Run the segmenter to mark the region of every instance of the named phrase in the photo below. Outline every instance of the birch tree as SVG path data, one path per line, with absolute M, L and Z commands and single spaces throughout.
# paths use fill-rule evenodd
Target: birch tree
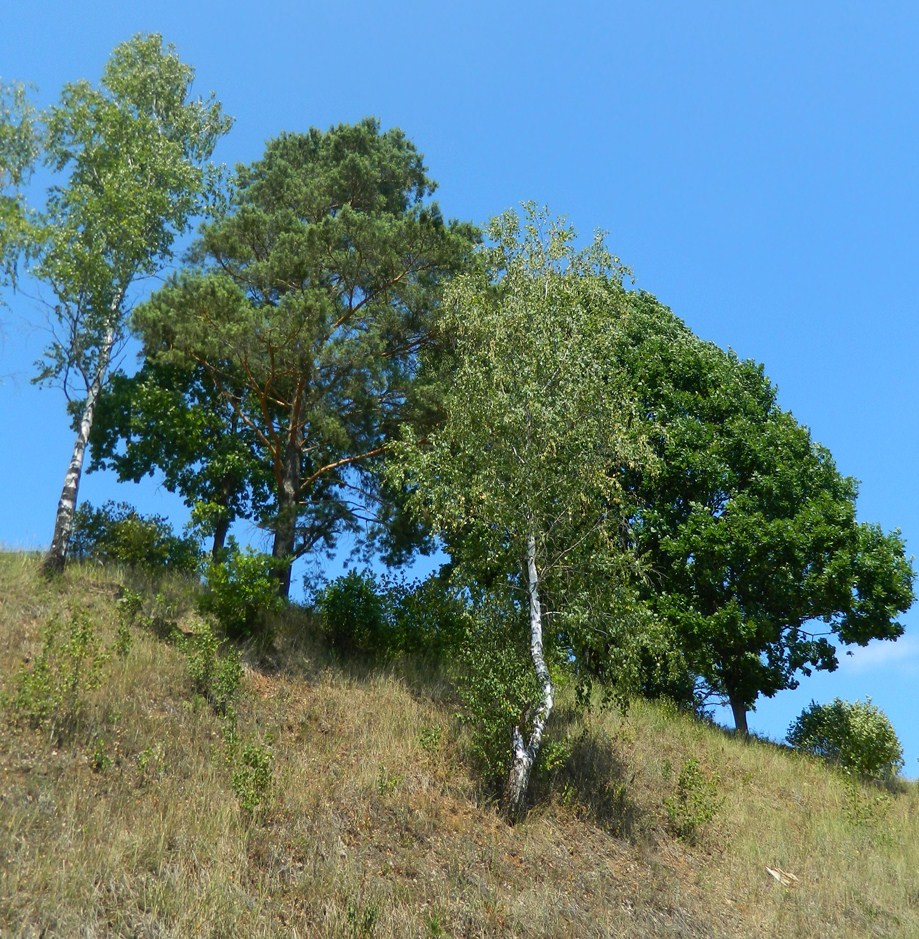
M 24 87 L 18 84 L 0 85 L 0 286 L 15 280 L 16 264 L 23 247 L 28 241 L 30 229 L 30 216 L 22 191 L 28 181 L 38 155 L 38 131 L 35 112 Z
M 204 205 L 217 179 L 208 162 L 218 139 L 231 125 L 212 96 L 206 100 L 189 98 L 194 73 L 158 35 L 136 37 L 114 49 L 97 88 L 84 80 L 65 86 L 59 101 L 46 115 L 45 161 L 64 183 L 50 187 L 39 233 L 33 245 L 35 260 L 30 273 L 53 290 L 52 319 L 53 338 L 41 362 L 37 382 L 59 384 L 70 398 L 82 399 L 76 438 L 58 506 L 52 542 L 45 564 L 47 572 L 61 571 L 65 562 L 86 446 L 98 397 L 105 383 L 112 356 L 124 336 L 132 288 L 140 278 L 154 274 L 170 259 L 174 242 Z
M 408 430 L 397 448 L 399 477 L 414 488 L 414 507 L 446 538 L 459 575 L 470 585 L 469 595 L 502 594 L 503 607 L 513 610 L 506 628 L 527 633 L 536 692 L 510 730 L 503 812 L 512 823 L 523 815 L 530 777 L 553 710 L 555 690 L 549 661 L 551 648 L 564 634 L 589 627 L 600 606 L 590 601 L 627 573 L 630 565 L 622 534 L 625 501 L 621 486 L 622 469 L 647 459 L 642 432 L 611 362 L 627 309 L 621 264 L 609 254 L 599 237 L 584 251 L 574 250 L 573 232 L 529 207 L 522 223 L 515 213 L 505 214 L 490 225 L 491 246 L 482 252 L 480 270 L 458 278 L 450 287 L 442 328 L 452 335 L 456 353 L 442 379 L 445 390 L 443 426 L 421 443 Z

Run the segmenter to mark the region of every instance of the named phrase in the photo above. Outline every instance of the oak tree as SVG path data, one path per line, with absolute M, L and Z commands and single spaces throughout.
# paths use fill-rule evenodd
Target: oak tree
M 651 439 L 660 461 L 656 474 L 635 473 L 629 485 L 637 500 L 632 532 L 648 578 L 645 596 L 657 614 L 672 627 L 683 661 L 704 687 L 729 702 L 738 732 L 747 733 L 747 716 L 759 696 L 797 687 L 798 675 L 837 668 L 837 643 L 863 645 L 874 639 L 895 640 L 904 630 L 897 617 L 913 603 L 913 570 L 900 535 L 856 519 L 857 482 L 839 472 L 828 450 L 813 441 L 809 431 L 779 406 L 775 389 L 760 366 L 698 339 L 668 310 L 647 294 L 633 295 L 629 340 L 620 346 L 618 362 L 629 373 L 640 408 L 653 427 Z

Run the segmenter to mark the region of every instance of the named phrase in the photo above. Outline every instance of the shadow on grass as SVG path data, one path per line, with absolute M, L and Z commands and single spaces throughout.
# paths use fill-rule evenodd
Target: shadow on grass
M 618 837 L 637 840 L 642 831 L 643 813 L 629 794 L 635 776 L 617 751 L 612 738 L 605 732 L 585 727 L 582 715 L 576 711 L 564 709 L 553 715 L 553 738 L 566 741 L 567 755 L 562 764 L 551 770 L 538 773 L 533 781 L 532 794 L 535 803 L 554 801 L 570 806 L 603 830 Z

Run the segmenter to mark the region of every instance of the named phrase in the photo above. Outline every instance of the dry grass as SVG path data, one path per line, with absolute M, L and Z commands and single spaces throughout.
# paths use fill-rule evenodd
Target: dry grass
M 537 802 L 526 823 L 513 830 L 501 823 L 466 765 L 464 739 L 453 718 L 455 706 L 447 683 L 410 666 L 382 669 L 336 662 L 303 622 L 292 619 L 274 652 L 247 667 L 238 720 L 239 736 L 271 748 L 274 770 L 271 801 L 253 814 L 240 809 L 226 757 L 225 726 L 191 689 L 182 652 L 148 631 L 135 629 L 129 655 L 108 657 L 103 685 L 86 695 L 87 709 L 63 740 L 30 726 L 10 703 L 18 673 L 36 660 L 45 623 L 85 608 L 105 648 L 113 646 L 118 623 L 112 574 L 72 569 L 60 583 L 44 584 L 32 559 L 0 554 L 0 689 L 8 696 L 0 726 L 0 936 L 33 936 L 568 937 L 850 937 L 919 935 L 919 848 L 916 786 L 889 793 L 851 791 L 835 776 L 770 744 L 742 744 L 719 731 L 650 705 L 580 716 L 563 704 L 555 722 L 556 740 L 568 739 L 570 761 L 537 787 Z M 692 845 L 671 835 L 665 802 L 674 794 L 681 767 L 691 758 L 718 777 L 719 811 Z M 765 872 L 768 865 L 797 875 L 798 887 L 783 887 Z M 184 593 L 177 587 L 170 601 L 180 615 Z

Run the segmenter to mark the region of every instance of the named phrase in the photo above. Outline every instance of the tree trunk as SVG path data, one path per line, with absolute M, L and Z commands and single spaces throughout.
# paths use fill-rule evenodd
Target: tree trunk
M 729 692 L 728 696 L 734 719 L 736 732 L 745 738 L 749 736 L 747 720 L 747 706 L 737 694 Z
M 213 538 L 213 543 L 211 555 L 213 561 L 218 562 L 221 558 L 231 523 L 230 503 L 238 488 L 238 484 L 234 475 L 228 474 L 221 480 L 219 505 L 222 511 L 215 524 Z
M 511 765 L 505 785 L 502 806 L 503 815 L 511 825 L 523 819 L 529 782 L 546 726 L 554 705 L 554 690 L 543 652 L 543 633 L 538 574 L 536 564 L 536 546 L 535 535 L 531 532 L 528 537 L 526 562 L 529 609 L 531 655 L 536 675 L 541 687 L 541 695 L 534 718 L 529 740 L 525 743 L 524 736 L 526 728 L 518 725 L 513 728 Z
M 211 557 L 214 562 L 218 562 L 222 556 L 230 526 L 229 518 L 227 514 L 222 514 L 215 524 Z
M 106 335 L 95 376 L 89 388 L 71 458 L 66 474 L 57 510 L 51 546 L 43 562 L 43 569 L 46 575 L 52 576 L 60 573 L 64 570 L 69 542 L 72 534 L 74 517 L 86 446 L 91 431 L 95 408 L 99 397 L 115 339 L 114 329 L 110 329 Z
M 300 480 L 300 449 L 292 434 L 288 439 L 285 450 L 281 483 L 278 494 L 278 510 L 275 527 L 272 556 L 275 560 L 279 595 L 286 600 L 290 597 L 291 571 L 295 551 L 296 531 L 298 512 L 298 495 Z

